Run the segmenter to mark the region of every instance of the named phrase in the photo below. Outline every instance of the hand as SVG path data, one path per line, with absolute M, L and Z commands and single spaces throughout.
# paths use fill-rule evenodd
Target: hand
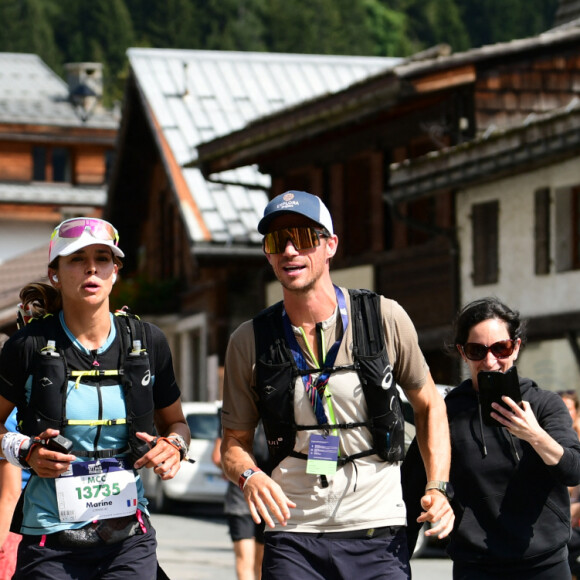
M 57 451 L 51 450 L 42 444 L 35 444 L 29 454 L 28 463 L 37 475 L 44 478 L 55 478 L 66 472 L 69 468 L 71 463 L 77 458 L 71 454 L 65 454 Z M 47 429 L 39 434 L 38 438 L 43 440 L 52 438 L 59 435 L 59 431 L 54 429 Z
M 502 397 L 503 402 L 509 406 L 509 409 L 505 409 L 500 405 L 495 403 L 491 404 L 496 412 L 492 412 L 491 416 L 507 429 L 514 436 L 529 443 L 536 453 L 539 455 L 546 465 L 552 466 L 558 464 L 564 454 L 564 448 L 541 427 L 538 422 L 528 401 L 523 401 L 520 406 L 507 396 Z
M 423 523 L 427 521 L 433 523 L 433 526 L 425 532 L 426 536 L 436 536 L 440 539 L 447 537 L 452 531 L 455 519 L 455 516 L 447 498 L 440 492 L 436 490 L 428 490 L 421 499 L 421 506 L 425 511 L 417 518 L 417 522 Z
M 181 457 L 178 449 L 160 437 L 157 442 L 148 452 L 135 462 L 134 467 L 136 469 L 143 467 L 152 468 L 157 475 L 163 480 L 173 479 L 179 470 L 181 465 Z M 136 436 L 140 439 L 146 442 L 151 446 L 156 438 L 144 432 L 137 432 Z
M 295 508 L 296 504 L 288 499 L 278 484 L 263 472 L 260 472 L 253 475 L 247 480 L 243 491 L 253 519 L 257 523 L 261 522 L 260 514 L 270 529 L 275 527 L 271 514 L 275 517 L 282 526 L 285 526 L 290 516 L 290 508 Z
M 509 410 L 497 403 L 492 403 L 492 407 L 496 412 L 491 412 L 491 417 L 498 421 L 502 425 L 507 428 L 511 434 L 523 440 L 530 441 L 537 438 L 544 431 L 538 423 L 528 401 L 522 401 L 522 406 L 518 405 L 514 400 L 507 396 L 503 396 L 502 401 L 509 406 Z

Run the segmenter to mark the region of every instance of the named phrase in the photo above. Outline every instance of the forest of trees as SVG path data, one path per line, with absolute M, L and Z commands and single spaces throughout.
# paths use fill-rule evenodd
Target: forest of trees
M 132 46 L 170 48 L 391 56 L 406 56 L 439 43 L 449 44 L 455 52 L 488 44 L 536 35 L 552 26 L 559 0 L 0 0 L 0 51 L 36 53 L 60 75 L 66 62 L 95 61 L 104 63 L 107 101 L 120 98 L 127 72 L 126 49 Z

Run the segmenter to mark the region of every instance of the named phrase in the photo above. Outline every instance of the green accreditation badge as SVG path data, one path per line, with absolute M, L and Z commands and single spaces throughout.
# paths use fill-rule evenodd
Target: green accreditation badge
M 308 455 L 306 469 L 306 473 L 310 474 L 325 475 L 332 475 L 336 473 L 339 450 L 339 437 L 332 435 L 325 436 L 314 434 L 310 438 Z

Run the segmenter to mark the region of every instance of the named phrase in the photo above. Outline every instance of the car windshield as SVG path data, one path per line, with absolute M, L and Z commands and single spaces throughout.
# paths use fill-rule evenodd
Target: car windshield
M 214 440 L 218 434 L 218 419 L 217 414 L 187 414 L 187 422 L 191 432 L 192 439 L 197 439 Z

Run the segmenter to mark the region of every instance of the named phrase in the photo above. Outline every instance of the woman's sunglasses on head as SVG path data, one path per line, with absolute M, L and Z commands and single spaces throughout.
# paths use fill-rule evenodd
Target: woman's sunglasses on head
M 484 359 L 490 351 L 498 359 L 507 358 L 513 354 L 516 345 L 516 341 L 511 339 L 496 342 L 489 346 L 477 343 L 468 343 L 459 346 L 466 358 L 472 361 L 480 361 Z
M 109 223 L 103 220 L 95 218 L 72 218 L 61 223 L 54 231 L 51 237 L 51 241 L 58 237 L 68 239 L 80 238 L 86 230 L 96 239 L 110 241 L 114 241 L 118 246 L 119 236 L 117 230 Z
M 284 253 L 289 239 L 297 250 L 305 250 L 320 246 L 320 239 L 330 235 L 323 229 L 307 226 L 302 227 L 296 227 L 286 228 L 267 233 L 264 237 L 263 242 L 263 247 L 266 254 L 273 254 Z

